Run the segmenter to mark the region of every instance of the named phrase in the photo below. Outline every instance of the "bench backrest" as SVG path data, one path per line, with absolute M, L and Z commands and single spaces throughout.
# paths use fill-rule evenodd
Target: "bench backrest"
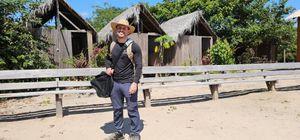
M 183 81 L 189 81 L 206 80 L 230 78 L 242 78 L 262 76 L 287 75 L 291 75 L 300 74 L 300 63 L 274 63 L 270 64 L 250 64 L 228 65 L 216 65 L 194 66 L 175 66 L 153 67 L 143 67 L 143 75 L 164 74 L 175 74 L 171 76 L 169 75 L 164 75 L 164 77 L 145 77 L 141 79 L 141 84 L 152 83 L 170 82 Z M 34 95 L 38 93 L 32 93 L 32 91 L 38 92 L 40 94 L 60 90 L 67 88 L 76 87 L 90 87 L 90 83 L 87 79 L 80 81 L 65 80 L 65 78 L 76 77 L 92 77 L 96 75 L 105 70 L 105 68 L 84 68 L 80 69 L 51 69 L 29 70 L 16 70 L 0 71 L 0 92 L 0 97 L 19 97 L 19 95 Z M 75 93 L 84 92 L 78 88 L 76 92 L 68 90 L 67 89 L 65 93 Z M 195 74 L 193 75 L 181 75 L 179 74 Z M 22 92 L 22 94 L 15 94 L 15 92 Z M 30 93 L 31 94 L 26 94 L 26 92 Z M 64 93 L 62 91 L 59 93 Z

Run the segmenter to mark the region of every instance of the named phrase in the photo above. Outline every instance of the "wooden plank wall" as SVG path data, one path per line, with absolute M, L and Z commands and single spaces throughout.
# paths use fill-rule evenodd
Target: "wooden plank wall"
M 72 47 L 72 32 L 79 32 L 76 30 L 62 30 L 62 31 L 58 33 L 57 30 L 53 30 L 45 28 L 34 28 L 32 30 L 35 36 L 42 38 L 48 41 L 49 41 L 50 44 L 52 44 L 50 48 L 49 47 L 49 52 L 50 58 L 54 59 L 54 61 L 58 67 L 59 68 L 69 68 L 72 66 L 67 65 L 65 61 L 73 56 Z M 89 61 L 92 55 L 93 45 L 93 37 L 91 32 L 87 32 L 87 42 L 89 58 Z M 86 32 L 84 31 L 79 31 L 84 33 Z M 59 40 L 59 45 L 58 43 Z
M 52 44 L 50 48 L 49 47 L 49 52 L 50 58 L 54 59 L 54 61 L 59 68 L 66 68 L 71 67 L 64 63 L 64 61 L 72 56 L 72 47 L 71 30 L 62 30 L 62 31 L 58 33 L 57 30 L 50 29 L 46 28 L 37 28 L 39 29 L 34 29 L 34 35 L 38 37 L 42 38 L 46 40 L 51 44 Z M 58 42 L 59 40 L 59 44 Z
M 201 43 L 202 39 L 200 36 L 182 36 L 181 42 L 177 43 L 175 47 L 176 47 L 175 59 L 173 60 L 174 62 L 170 64 L 173 65 L 182 66 L 185 65 L 200 65 L 201 63 L 200 59 L 202 58 L 202 47 Z
M 59 46 L 60 50 L 59 53 L 60 57 L 59 64 L 60 67 L 58 68 L 70 68 L 71 66 L 67 64 L 66 63 L 67 59 L 71 58 L 73 56 L 72 53 L 72 38 L 71 31 L 69 30 L 62 30 L 60 34 L 57 35 L 60 37 L 59 42 Z
M 93 55 L 93 37 L 91 32 L 87 31 L 87 42 L 88 50 L 89 62 L 91 62 Z
M 134 33 L 130 35 L 129 38 L 133 39 L 141 48 L 142 52 L 143 60 L 142 59 L 143 63 L 143 66 L 148 66 L 148 34 L 146 33 Z
M 185 35 L 187 36 L 182 36 L 179 42 L 177 42 L 175 46 L 167 50 L 166 49 L 165 58 L 165 65 L 168 66 L 178 66 L 191 65 L 193 66 L 202 65 L 202 59 L 204 51 L 205 51 L 213 45 L 213 42 L 212 37 L 206 36 L 191 36 Z

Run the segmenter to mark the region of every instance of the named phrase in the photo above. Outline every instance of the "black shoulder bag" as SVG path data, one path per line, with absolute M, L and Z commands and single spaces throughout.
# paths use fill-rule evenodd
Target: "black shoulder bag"
M 110 97 L 111 92 L 113 88 L 113 80 L 112 76 L 107 75 L 105 71 L 102 71 L 100 74 L 95 77 L 96 78 L 90 81 L 91 85 L 96 91 L 96 93 L 98 97 L 102 97 L 106 98 Z M 118 57 L 118 58 L 115 64 L 112 65 L 115 66 L 119 60 L 123 52 L 126 48 L 122 48 L 122 49 L 119 54 Z

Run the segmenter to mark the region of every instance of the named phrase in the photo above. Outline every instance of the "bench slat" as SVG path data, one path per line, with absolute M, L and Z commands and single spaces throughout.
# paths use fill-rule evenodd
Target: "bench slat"
M 247 64 L 227 65 L 215 65 L 195 66 L 173 66 L 153 67 L 145 67 L 145 69 L 143 69 L 143 74 L 148 74 L 167 73 L 195 73 L 199 72 L 218 71 L 242 70 L 266 70 L 285 69 L 298 69 L 300 68 L 300 64 L 299 62 L 297 63 L 278 63 L 258 64 Z
M 170 82 L 189 81 L 203 80 L 214 79 L 220 79 L 239 78 L 258 77 L 264 76 L 268 76 L 285 75 L 295 75 L 300 74 L 300 70 L 283 70 L 281 71 L 271 71 L 255 72 L 249 73 L 251 72 L 245 73 L 236 73 L 218 74 L 211 74 L 188 76 L 178 76 L 162 77 L 158 77 L 154 78 L 154 77 L 145 78 L 141 79 L 141 83 L 146 83 L 165 82 Z
M 170 73 L 192 73 L 212 71 L 219 71 L 242 70 L 259 70 L 288 69 L 300 69 L 300 64 L 299 62 L 297 63 L 280 63 L 258 64 L 249 64 L 227 65 L 216 65 L 194 66 L 175 66 L 153 67 L 144 67 L 143 70 L 143 74 L 147 74 Z M 25 79 L 46 78 L 66 77 L 77 76 L 94 76 L 98 74 L 102 71 L 105 71 L 105 68 L 84 68 L 80 69 L 50 69 L 28 70 L 10 70 L 0 71 L 0 80 L 17 79 Z
M 80 69 L 48 69 L 30 70 L 10 70 L 0 71 L 0 80 L 15 79 L 26 79 L 45 78 L 50 78 L 63 77 L 82 76 L 94 76 L 98 74 L 100 74 L 100 72 L 105 70 L 105 68 L 84 68 Z
M 300 76 L 296 76 L 298 77 L 292 77 L 294 78 L 288 77 L 273 78 L 269 78 L 263 79 L 265 78 L 257 79 L 248 79 L 230 80 L 217 81 L 201 82 L 195 82 L 185 83 L 181 82 L 167 83 L 163 85 L 161 84 L 145 84 L 140 88 L 143 89 L 161 88 L 171 87 L 186 86 L 190 86 L 207 85 L 221 84 L 230 83 L 237 83 L 254 82 L 261 82 L 272 81 L 283 80 L 300 79 Z
M 90 81 L 59 81 L 58 83 L 58 87 L 76 87 L 87 86 L 91 86 Z
M 66 90 L 52 91 L 48 91 L 32 92 L 28 92 L 12 93 L 2 93 L 0 94 L 0 98 L 4 98 L 17 97 L 23 97 L 34 96 L 50 94 L 71 94 L 88 93 L 95 93 L 97 92 L 93 89 L 89 89 L 85 90 Z
M 0 83 L 0 91 L 3 90 L 17 90 L 28 89 L 32 89 L 49 88 L 53 88 L 57 87 L 57 82 L 55 81 L 52 81 L 48 82 L 32 82 L 16 83 Z

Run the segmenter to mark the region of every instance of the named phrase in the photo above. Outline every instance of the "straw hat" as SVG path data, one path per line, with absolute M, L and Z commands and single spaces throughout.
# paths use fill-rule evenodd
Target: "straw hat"
M 129 25 L 129 22 L 127 21 L 128 20 L 122 19 L 117 22 L 111 22 L 111 27 L 113 31 L 114 32 L 115 32 L 117 25 L 123 25 L 129 27 L 130 30 L 130 34 L 134 32 L 135 28 L 134 26 Z

